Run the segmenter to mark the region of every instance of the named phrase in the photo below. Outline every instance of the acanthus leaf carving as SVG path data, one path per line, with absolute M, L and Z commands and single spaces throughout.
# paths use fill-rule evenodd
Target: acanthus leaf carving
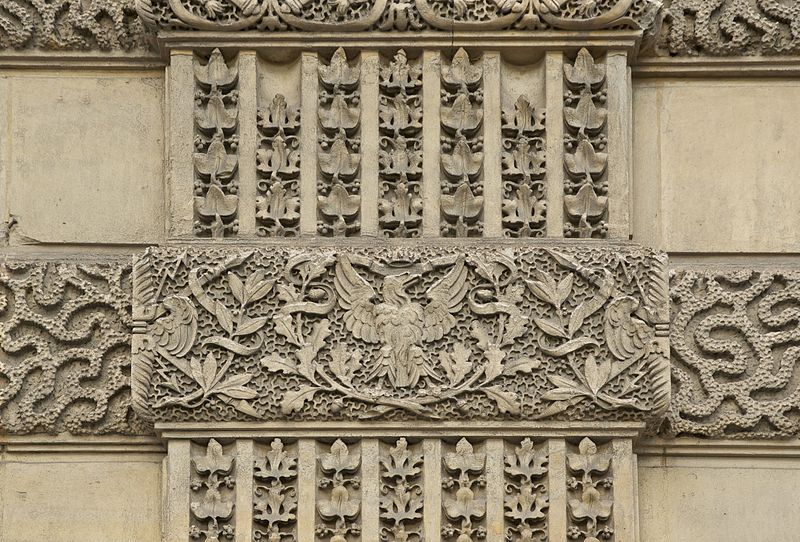
M 457 417 L 557 418 L 578 411 L 599 419 L 649 419 L 663 410 L 668 391 L 664 376 L 666 351 L 660 343 L 658 312 L 646 292 L 663 287 L 661 258 L 646 252 L 577 252 L 569 246 L 526 251 L 482 249 L 467 255 L 424 246 L 411 252 L 398 248 L 389 251 L 277 248 L 228 253 L 221 249 L 209 249 L 193 254 L 153 248 L 147 257 L 157 272 L 139 273 L 143 300 L 141 331 L 146 335 L 134 359 L 137 395 L 156 419 L 180 419 L 189 413 L 217 419 L 281 419 L 298 415 L 332 419 L 344 417 L 403 419 Z M 153 284 L 164 284 L 155 294 Z

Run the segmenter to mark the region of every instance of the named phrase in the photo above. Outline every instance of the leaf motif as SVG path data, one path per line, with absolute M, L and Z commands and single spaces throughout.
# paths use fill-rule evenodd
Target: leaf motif
M 540 340 L 538 343 L 541 350 L 546 354 L 556 357 L 561 357 L 567 354 L 575 351 L 585 346 L 600 346 L 598 342 L 591 338 L 587 337 L 578 337 L 578 338 L 570 340 L 556 347 L 551 347 L 545 344 Z
M 303 344 L 302 339 L 295 334 L 292 316 L 289 314 L 281 314 L 279 313 L 273 317 L 273 321 L 276 333 L 285 337 L 292 344 L 296 346 L 302 346 Z
M 246 346 L 230 339 L 219 336 L 214 336 L 203 341 L 202 345 L 210 345 L 208 344 L 216 345 L 242 356 L 249 356 L 254 354 L 260 350 L 263 343 L 263 339 L 261 339 L 251 346 Z
M 266 323 L 269 317 L 262 317 L 254 318 L 244 317 L 241 324 L 238 327 L 234 335 L 235 336 L 245 336 L 254 333 L 262 328 Z
M 306 385 L 302 385 L 297 390 L 290 390 L 285 393 L 282 401 L 281 402 L 281 410 L 284 415 L 288 415 L 299 410 L 304 406 L 306 402 L 311 400 L 320 388 Z
M 207 392 L 216 378 L 217 372 L 217 361 L 213 354 L 209 353 L 204 361 L 202 369 L 203 383 L 202 388 Z
M 544 393 L 541 398 L 546 401 L 557 401 L 568 400 L 581 395 L 580 391 L 573 388 L 555 388 Z
M 495 386 L 493 387 L 485 388 L 481 390 L 491 399 L 495 402 L 498 408 L 501 413 L 508 413 L 514 415 L 518 415 L 521 411 L 517 396 L 515 393 L 503 390 L 499 387 Z
M 441 364 L 444 368 L 448 377 L 449 383 L 454 386 L 458 384 L 469 372 L 472 368 L 472 363 L 469 359 L 472 353 L 470 348 L 466 348 L 462 343 L 456 343 L 451 353 L 444 351 L 440 351 L 439 358 Z
M 578 383 L 570 379 L 556 374 L 552 374 L 547 377 L 550 382 L 558 387 L 573 388 L 577 389 L 581 387 Z
M 567 333 L 563 328 L 561 324 L 552 319 L 547 319 L 534 317 L 534 321 L 539 328 L 543 331 L 549 335 L 562 338 L 568 338 Z
M 228 273 L 228 283 L 232 293 L 234 297 L 240 304 L 244 305 L 244 285 L 239 277 L 235 274 L 231 272 L 232 273 Z
M 233 317 L 231 311 L 220 302 L 215 300 L 214 305 L 214 313 L 221 326 L 229 335 L 233 335 L 234 330 L 233 321 Z
M 254 390 L 249 389 L 242 386 L 235 386 L 233 387 L 229 387 L 221 388 L 217 393 L 228 396 L 234 399 L 243 399 L 243 400 L 256 398 L 257 394 Z
M 546 418 L 560 413 L 564 411 L 572 404 L 572 400 L 564 400 L 552 403 L 538 415 L 536 417 L 537 419 Z
M 598 363 L 594 355 L 589 355 L 586 360 L 584 370 L 584 374 L 588 385 L 593 394 L 597 395 L 599 391 L 608 381 L 611 371 L 611 365 L 610 360 L 606 359 Z
M 276 280 L 266 280 L 264 271 L 260 270 L 248 276 L 248 277 L 244 285 L 244 304 L 252 303 L 261 299 L 269 293 L 275 284 Z
M 519 373 L 529 374 L 541 366 L 541 360 L 528 357 L 521 357 L 510 361 L 505 365 L 504 374 L 508 375 L 512 375 Z
M 492 381 L 498 376 L 503 373 L 504 369 L 503 361 L 506 355 L 501 349 L 495 346 L 485 352 L 485 356 L 488 361 L 488 363 L 485 368 L 486 382 Z
M 556 292 L 556 299 L 560 307 L 572 292 L 573 282 L 573 274 L 568 274 L 565 278 L 560 281 L 557 287 Z
M 291 375 L 298 374 L 296 362 L 291 358 L 285 358 L 273 352 L 260 360 L 260 363 L 267 371 L 281 373 Z
M 477 320 L 472 323 L 470 330 L 471 330 L 471 336 L 477 340 L 479 348 L 484 351 L 488 350 L 491 343 L 491 339 L 489 335 L 488 331 L 484 323 Z
M 288 283 L 281 283 L 277 285 L 278 294 L 278 299 L 286 303 L 294 303 L 300 301 L 300 297 L 299 293 L 296 288 L 292 284 Z
M 203 368 L 198 358 L 192 358 L 190 362 L 190 368 L 192 377 L 200 386 L 205 391 L 205 382 L 203 374 Z
M 545 302 L 549 304 L 554 304 L 554 298 L 548 290 L 546 285 L 543 282 L 531 280 L 524 280 L 528 288 L 536 297 Z

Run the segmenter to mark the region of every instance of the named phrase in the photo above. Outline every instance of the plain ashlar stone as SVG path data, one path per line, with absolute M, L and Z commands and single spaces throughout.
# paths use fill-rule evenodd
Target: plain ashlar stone
M 164 234 L 164 192 L 163 188 L 164 122 L 162 117 L 164 90 L 163 76 L 160 72 L 84 73 L 42 71 L 38 72 L 17 72 L 7 78 L 2 109 L 8 111 L 4 162 L 8 163 L 5 179 L 8 184 L 8 211 L 17 221 L 11 243 L 149 243 L 161 241 Z
M 800 228 L 800 145 L 800 126 L 796 108 L 800 100 L 800 82 L 787 80 L 648 80 L 637 82 L 634 92 L 634 241 L 673 252 L 790 252 L 800 250 L 797 232 Z
M 638 463 L 640 536 L 641 542 L 681 542 L 718 541 L 745 542 L 793 541 L 798 539 L 800 504 L 797 493 L 800 486 L 800 458 L 751 458 L 745 452 L 744 457 L 687 457 L 683 458 L 639 457 Z
M 0 519 L 0 542 L 40 542 L 47 541 L 70 542 L 158 542 L 161 538 L 161 456 L 157 454 L 125 454 L 57 453 L 48 457 L 37 454 L 15 454 L 13 459 L 0 463 L 0 501 L 2 508 Z

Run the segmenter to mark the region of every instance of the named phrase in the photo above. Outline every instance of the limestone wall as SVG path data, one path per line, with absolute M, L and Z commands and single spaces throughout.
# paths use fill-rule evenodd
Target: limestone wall
M 600 150 L 612 156 L 606 178 L 612 225 L 605 231 L 592 221 L 589 236 L 630 241 L 669 254 L 670 298 L 660 300 L 671 313 L 671 406 L 618 419 L 600 407 L 578 411 L 600 428 L 601 454 L 633 438 L 632 472 L 610 470 L 636 498 L 617 497 L 618 529 L 611 540 L 652 542 L 794 540 L 800 528 L 797 488 L 800 483 L 800 395 L 797 378 L 800 229 L 800 64 L 797 8 L 719 1 L 698 22 L 699 3 L 672 1 L 660 8 L 644 0 L 631 7 L 632 29 L 572 27 L 582 15 L 556 16 L 533 1 L 502 13 L 471 43 L 471 32 L 487 21 L 466 7 L 453 36 L 489 78 L 468 92 L 472 107 L 483 107 L 484 123 L 467 144 L 487 158 L 471 185 L 489 190 L 481 213 L 497 212 L 485 245 L 501 245 L 503 202 L 500 133 L 509 138 L 505 114 L 524 91 L 547 116 L 547 172 L 541 174 L 550 204 L 538 232 L 563 240 L 565 163 L 563 109 L 578 102 L 580 90 L 563 100 L 564 67 L 579 69 L 578 45 L 586 45 L 609 79 L 588 89 L 594 104 L 610 115 Z M 68 2 L 62 20 L 44 6 L 0 0 L 0 187 L 0 298 L 18 301 L 0 308 L 0 542 L 93 541 L 177 542 L 190 512 L 175 509 L 175 495 L 187 499 L 191 450 L 206 446 L 206 434 L 178 407 L 172 417 L 146 420 L 129 381 L 137 376 L 128 356 L 154 327 L 138 310 L 131 261 L 149 247 L 178 242 L 195 257 L 191 205 L 195 192 L 191 155 L 175 153 L 176 143 L 193 152 L 194 78 L 192 48 L 208 63 L 212 48 L 192 28 L 215 32 L 203 15 L 174 15 L 167 2 L 109 3 L 90 15 Z M 288 7 L 281 14 L 264 10 L 242 28 L 275 31 L 280 38 L 240 56 L 237 107 L 256 135 L 255 113 L 274 96 L 262 87 L 278 87 L 316 123 L 316 99 L 325 93 L 310 67 L 334 63 L 334 47 L 346 40 L 351 60 L 361 54 L 367 100 L 379 101 L 378 68 L 387 64 L 395 47 L 381 32 L 417 32 L 406 35 L 412 63 L 421 65 L 421 82 L 437 91 L 419 91 L 420 103 L 441 105 L 439 61 L 452 66 L 459 54 L 430 11 L 404 21 L 400 7 L 362 29 L 354 18 L 340 34 L 309 25 Z M 551 453 L 552 480 L 566 478 L 565 449 L 575 451 L 584 433 L 539 404 L 530 409 L 497 402 L 498 419 L 468 429 L 497 450 L 511 451 L 526 430 L 546 430 L 535 443 Z M 380 110 L 360 110 L 362 166 L 377 178 Z M 439 135 L 451 137 L 436 118 L 408 137 L 437 132 L 419 152 L 438 157 L 421 165 L 424 175 L 439 175 Z M 248 437 L 265 449 L 267 428 L 226 428 L 221 442 L 230 451 Z M 421 424 L 417 444 L 456 448 L 449 430 Z M 211 416 L 247 422 L 251 406 L 219 399 Z M 569 492 L 548 486 L 552 513 L 558 502 L 563 530 L 549 529 L 566 541 Z M 436 217 L 424 236 L 439 237 L 438 193 L 422 192 L 427 217 Z M 490 542 L 499 542 L 504 509 L 498 505 L 485 521 Z M 246 173 L 241 198 L 258 196 L 255 158 Z M 635 275 L 647 288 L 658 268 L 615 270 L 618 278 Z M 186 448 L 186 471 L 176 476 L 172 438 Z M 177 267 L 159 286 L 180 295 L 184 284 Z M 164 373 L 137 377 L 164 391 L 176 377 Z M 210 241 L 209 262 L 230 258 L 223 240 Z M 666 324 L 653 315 L 653 345 L 667 342 Z M 648 296 L 629 280 L 624 294 L 647 308 Z M 366 255 L 378 225 L 377 206 L 367 218 Z M 257 245 L 254 202 L 250 204 L 246 242 Z M 489 466 L 486 476 L 497 498 L 503 468 Z M 296 226 L 310 238 L 317 229 L 316 213 Z M 302 55 L 304 31 L 313 33 L 319 50 Z M 249 45 L 216 36 L 227 55 Z M 747 4 L 747 26 L 725 16 Z M 551 331 L 569 345 L 577 328 Z M 501 34 L 534 30 L 537 50 L 528 53 L 528 34 Z M 377 455 L 364 455 L 366 468 L 378 473 Z M 522 413 L 550 416 L 545 422 L 514 418 Z M 364 406 L 337 403 L 333 416 Z M 441 513 L 422 528 L 439 533 Z M 239 157 L 257 151 L 244 137 Z M 309 135 L 300 144 L 313 151 L 319 142 Z M 349 440 L 369 436 L 348 425 Z M 609 326 L 598 314 L 586 327 Z M 447 419 L 469 418 L 469 405 Z M 239 509 L 253 505 L 249 495 L 237 499 Z M 299 514 L 315 518 L 313 500 Z M 653 373 L 643 379 L 655 388 L 660 380 Z M 238 528 L 234 540 L 243 542 L 248 529 Z M 304 488 L 306 501 L 317 491 L 312 484 Z M 216 339 L 200 322 L 204 341 Z M 586 270 L 564 259 L 577 276 Z M 658 392 L 644 399 L 660 405 Z M 519 273 L 529 283 L 541 277 Z

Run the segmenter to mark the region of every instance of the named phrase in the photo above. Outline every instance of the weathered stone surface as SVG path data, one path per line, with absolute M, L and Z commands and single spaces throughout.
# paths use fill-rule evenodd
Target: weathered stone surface
M 735 269 L 674 270 L 670 286 L 672 305 L 670 336 L 673 396 L 664 433 L 672 435 L 691 435 L 732 438 L 768 438 L 796 436 L 800 428 L 797 412 L 800 407 L 800 390 L 797 377 L 797 362 L 800 351 L 800 272 L 795 269 Z
M 121 49 L 127 51 L 148 48 L 149 44 L 142 24 L 135 10 L 133 0 L 95 0 L 90 3 L 73 0 L 46 1 L 2 0 L 0 4 L 0 48 L 37 48 L 57 50 L 84 50 L 95 49 L 104 50 Z
M 664 16 L 666 21 L 660 44 L 670 55 L 718 55 L 795 54 L 800 52 L 800 4 L 791 1 L 769 0 L 672 0 L 665 2 Z
M 92 75 L 59 71 L 38 71 L 3 75 L 9 86 L 0 99 L 8 114 L 0 157 L 4 168 L 9 213 L 16 221 L 9 240 L 13 244 L 57 243 L 106 243 L 113 244 L 158 243 L 164 238 L 164 121 L 163 111 L 164 81 L 158 72 L 107 73 Z
M 130 385 L 131 293 L 129 262 L 99 261 L 82 263 L 63 261 L 24 261 L 6 260 L 0 266 L 0 430 L 11 433 L 68 432 L 75 434 L 140 433 L 148 431 L 147 425 L 136 419 L 131 409 Z
M 448 246 L 419 244 L 409 247 L 290 248 L 284 245 L 262 249 L 152 248 L 137 260 L 134 272 L 135 323 L 133 374 L 135 405 L 143 415 L 162 421 L 206 421 L 308 419 L 338 420 L 382 418 L 648 420 L 656 419 L 668 400 L 666 335 L 666 261 L 655 252 L 627 245 L 554 244 L 542 246 L 519 244 L 490 248 L 479 245 Z
M 639 81 L 634 84 L 634 184 L 633 195 L 634 241 L 673 253 L 796 253 L 800 248 L 797 233 L 800 228 L 798 169 L 800 165 L 800 148 L 793 142 L 800 138 L 800 127 L 788 113 L 800 99 L 800 84 L 794 80 L 749 81 L 733 78 L 715 80 Z

